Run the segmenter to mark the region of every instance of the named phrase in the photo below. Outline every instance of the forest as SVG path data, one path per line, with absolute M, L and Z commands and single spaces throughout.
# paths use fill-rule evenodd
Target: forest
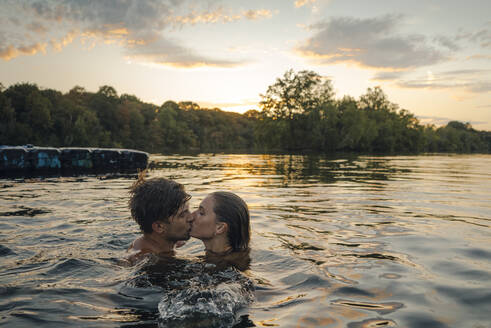
M 66 93 L 51 89 L 43 89 L 32 83 L 18 83 L 5 88 L 0 83 L 0 145 L 17 145 L 32 144 L 38 146 L 63 147 L 102 147 L 135 149 L 153 153 L 227 152 L 306 152 L 327 153 L 344 152 L 393 154 L 399 153 L 446 152 L 471 153 L 489 153 L 491 149 L 491 132 L 475 130 L 469 123 L 451 121 L 445 126 L 424 125 L 410 112 L 391 102 L 380 87 L 370 88 L 357 99 L 347 95 L 337 100 L 334 93 L 332 81 L 312 71 L 298 71 L 289 70 L 261 95 L 260 111 L 251 109 L 243 114 L 223 111 L 218 108 L 203 108 L 191 101 L 182 102 L 166 101 L 160 106 L 144 102 L 133 95 L 119 94 L 112 86 L 101 86 L 97 92 L 89 92 L 82 87 L 76 86 Z

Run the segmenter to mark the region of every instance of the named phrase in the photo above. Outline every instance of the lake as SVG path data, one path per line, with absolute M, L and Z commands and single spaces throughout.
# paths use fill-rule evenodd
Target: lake
M 195 156 L 151 156 L 154 165 L 148 176 L 172 178 L 183 184 L 192 196 L 190 207 L 194 210 L 207 193 L 218 190 L 230 190 L 240 195 L 249 204 L 253 231 L 250 269 L 242 274 L 254 284 L 253 301 L 244 303 L 235 313 L 235 327 L 491 327 L 491 155 L 358 156 L 272 155 L 203 154 Z M 136 175 L 116 175 L 53 177 L 30 179 L 0 179 L 0 327 L 148 327 L 162 327 L 163 306 L 178 304 L 168 299 L 169 291 L 148 279 L 146 285 L 133 282 L 147 275 L 141 268 L 121 265 L 127 247 L 139 232 L 127 209 L 128 190 Z M 200 241 L 192 239 L 177 251 L 177 256 L 188 269 L 199 264 L 203 248 Z M 179 282 L 179 270 L 162 271 L 156 276 L 175 275 L 174 283 Z M 201 325 L 195 317 L 188 327 Z M 181 279 L 187 282 L 196 278 Z

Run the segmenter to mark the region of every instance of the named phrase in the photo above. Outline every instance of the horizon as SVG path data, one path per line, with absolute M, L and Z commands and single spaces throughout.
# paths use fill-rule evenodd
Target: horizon
M 17 83 L 34 83 L 41 88 L 58 90 L 65 93 L 75 86 L 82 86 L 89 92 L 97 92 L 98 87 L 105 85 L 113 86 L 118 93 L 134 95 L 144 102 L 158 105 L 166 101 L 192 101 L 204 108 L 215 108 L 242 113 L 249 109 L 259 109 L 260 95 L 289 69 L 313 71 L 332 80 L 336 99 L 349 95 L 357 99 L 369 88 L 380 86 L 392 102 L 414 114 L 422 124 L 444 125 L 450 121 L 468 122 L 477 130 L 491 131 L 491 39 L 490 1 L 481 0 L 463 2 L 455 0 L 408 3 L 401 1 L 364 1 L 310 0 L 230 2 L 189 0 L 177 3 L 161 0 L 122 2 L 117 7 L 106 1 L 5 1 L 0 4 L 2 24 L 0 28 L 0 81 L 6 88 Z

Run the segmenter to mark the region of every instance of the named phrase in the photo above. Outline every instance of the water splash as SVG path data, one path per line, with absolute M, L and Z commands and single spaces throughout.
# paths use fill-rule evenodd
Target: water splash
M 254 300 L 253 287 L 252 281 L 234 269 L 230 268 L 223 271 L 215 272 L 217 271 L 204 272 L 190 279 L 187 287 L 180 289 L 174 289 L 166 291 L 159 304 L 158 308 L 160 315 L 159 322 L 159 326 L 164 327 L 229 327 L 236 323 L 237 319 L 236 315 L 241 308 L 246 306 Z M 194 265 L 194 271 L 197 265 Z

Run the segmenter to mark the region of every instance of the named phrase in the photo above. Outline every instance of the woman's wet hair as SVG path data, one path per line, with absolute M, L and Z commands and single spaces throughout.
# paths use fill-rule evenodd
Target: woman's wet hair
M 218 192 L 213 192 L 212 195 L 215 201 L 214 210 L 218 221 L 227 223 L 228 227 L 228 237 L 230 245 L 234 251 L 239 251 L 247 249 L 249 247 L 250 237 L 250 217 L 247 204 L 238 196 L 230 192 L 220 191 Z
M 153 232 L 152 225 L 155 221 L 161 220 L 168 223 L 170 217 L 176 214 L 180 207 L 184 205 L 192 196 L 186 193 L 183 186 L 175 181 L 163 178 L 154 178 L 146 180 L 144 178 L 145 172 L 140 173 L 137 181 L 130 187 L 130 195 L 129 206 L 132 217 L 140 227 L 141 231 L 145 233 L 149 233 Z

